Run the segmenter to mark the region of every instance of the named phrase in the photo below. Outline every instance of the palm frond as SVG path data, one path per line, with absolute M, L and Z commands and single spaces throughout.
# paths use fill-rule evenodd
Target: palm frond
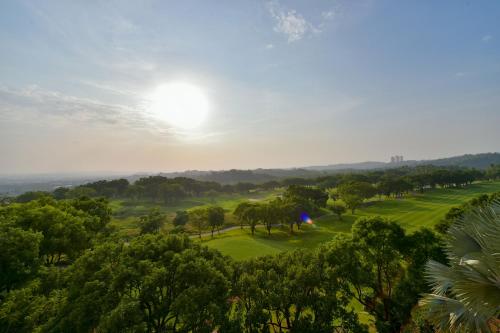
M 420 304 L 425 309 L 428 319 L 435 324 L 440 331 L 465 332 L 490 332 L 488 322 L 500 315 L 500 202 L 495 202 L 486 207 L 477 208 L 466 214 L 449 228 L 446 244 L 446 250 L 450 263 L 450 267 L 433 261 L 427 263 L 426 276 L 432 287 L 433 293 L 425 295 Z
M 452 288 L 453 284 L 457 277 L 453 270 L 450 269 L 450 267 L 442 264 L 431 259 L 427 264 L 426 277 L 430 284 L 434 293 L 438 295 L 444 295 Z
M 474 313 L 468 310 L 461 302 L 454 299 L 439 295 L 433 294 L 428 294 L 420 301 L 420 305 L 425 312 L 427 319 L 440 331 L 448 332 L 449 331 L 458 333 L 465 332 L 476 332 L 480 333 L 485 332 L 490 332 L 488 325 L 488 318 L 478 313 Z

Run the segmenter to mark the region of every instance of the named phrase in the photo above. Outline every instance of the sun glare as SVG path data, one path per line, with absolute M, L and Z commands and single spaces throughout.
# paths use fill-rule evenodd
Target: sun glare
M 194 129 L 201 125 L 205 120 L 209 111 L 209 102 L 204 92 L 197 86 L 182 82 L 172 82 L 174 83 L 163 84 L 157 87 L 150 97 L 150 112 L 156 117 L 180 129 Z

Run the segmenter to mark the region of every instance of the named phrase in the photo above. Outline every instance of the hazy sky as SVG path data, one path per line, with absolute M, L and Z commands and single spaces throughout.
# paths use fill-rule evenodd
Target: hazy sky
M 407 159 L 421 159 L 500 150 L 500 1 L 368 1 L 255 1 L 143 1 L 42 1 L 2 0 L 0 4 L 0 173 L 118 171 L 123 172 L 299 166 L 372 160 L 388 160 L 391 155 L 402 154 Z M 177 126 L 169 114 L 153 109 L 151 100 L 161 86 L 185 84 L 201 95 L 208 114 L 198 127 L 187 129 Z M 192 106 L 180 115 L 184 121 L 197 116 Z M 201 103 L 187 89 L 187 99 L 194 98 L 194 109 Z

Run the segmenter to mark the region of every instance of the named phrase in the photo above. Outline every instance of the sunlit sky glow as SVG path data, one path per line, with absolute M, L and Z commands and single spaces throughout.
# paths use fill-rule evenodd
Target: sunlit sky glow
M 185 82 L 170 82 L 156 87 L 151 95 L 149 95 L 146 99 L 149 104 L 146 108 L 160 121 L 163 120 L 168 125 L 178 128 L 188 130 L 198 131 L 200 126 L 207 118 L 209 111 L 209 102 L 201 88 Z
M 500 150 L 500 1 L 347 1 L 48 1 L 4 0 L 0 4 L 0 173 L 32 173 L 113 171 L 122 172 L 271 167 L 287 167 L 387 159 L 395 153 L 408 159 L 421 159 Z

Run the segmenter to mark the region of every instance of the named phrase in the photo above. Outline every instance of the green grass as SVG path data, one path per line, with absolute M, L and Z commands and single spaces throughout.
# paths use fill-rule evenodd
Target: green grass
M 226 219 L 225 226 L 229 226 L 238 224 L 232 214 L 237 205 L 241 202 L 249 200 L 260 201 L 273 197 L 279 192 L 267 191 L 259 191 L 246 194 L 224 194 L 213 196 L 208 196 L 185 199 L 173 205 L 167 205 L 158 202 L 144 201 L 118 200 L 112 200 L 110 203 L 113 213 L 113 217 L 111 225 L 116 228 L 122 236 L 133 236 L 138 235 L 139 231 L 137 222 L 139 217 L 148 214 L 152 209 L 156 208 L 167 214 L 169 220 L 174 218 L 176 211 L 183 210 L 189 210 L 198 207 L 213 205 L 221 206 L 226 212 Z M 173 225 L 167 224 L 165 228 L 167 232 Z
M 349 233 L 353 224 L 359 217 L 364 216 L 378 215 L 393 219 L 399 223 L 409 232 L 415 231 L 421 227 L 431 227 L 441 220 L 449 209 L 483 193 L 488 193 L 500 191 L 500 182 L 484 182 L 475 184 L 463 189 L 442 189 L 430 190 L 423 194 L 417 194 L 401 199 L 386 199 L 369 201 L 353 215 L 349 213 L 345 214 L 342 221 L 332 214 L 325 215 L 315 220 L 313 226 L 303 225 L 303 230 L 295 231 L 295 235 L 290 235 L 286 226 L 283 230 L 272 228 L 272 235 L 268 236 L 264 229 L 257 229 L 256 235 L 252 237 L 249 228 L 235 230 L 219 235 L 213 239 L 205 237 L 202 241 L 207 246 L 218 249 L 224 254 L 228 255 L 238 260 L 300 248 L 312 248 L 331 239 L 340 232 Z M 187 210 L 197 207 L 212 205 L 219 205 L 226 210 L 226 226 L 238 224 L 231 213 L 240 202 L 247 200 L 265 200 L 275 196 L 278 192 L 257 192 L 244 195 L 240 194 L 230 194 L 186 199 L 171 207 L 160 203 L 113 200 L 111 204 L 114 214 L 112 224 L 123 236 L 133 236 L 138 234 L 137 218 L 148 213 L 153 208 L 159 208 L 172 219 L 177 210 Z M 165 229 L 172 228 L 169 223 Z
M 160 202 L 140 201 L 135 201 L 115 200 L 111 201 L 111 207 L 116 218 L 136 217 L 147 214 L 152 208 L 158 208 L 162 211 L 169 214 L 175 214 L 176 211 L 183 210 L 188 210 L 196 207 L 200 207 L 212 205 L 219 205 L 227 211 L 233 211 L 240 202 L 247 200 L 264 200 L 276 194 L 274 192 L 264 191 L 257 192 L 246 194 L 229 194 L 191 198 L 181 201 L 173 205 L 166 205 Z
M 354 215 L 348 213 L 343 216 L 343 221 L 339 221 L 337 217 L 329 214 L 316 219 L 313 226 L 303 225 L 303 230 L 293 235 L 289 235 L 287 227 L 283 229 L 273 228 L 271 236 L 268 236 L 264 229 L 258 229 L 254 237 L 248 228 L 235 230 L 217 236 L 212 239 L 207 237 L 203 239 L 202 243 L 236 259 L 241 260 L 268 254 L 274 254 L 282 251 L 300 248 L 312 248 L 331 239 L 339 232 L 349 233 L 352 225 L 359 217 L 377 215 L 390 218 L 401 224 L 408 232 L 412 232 L 422 227 L 431 227 L 441 220 L 449 209 L 481 194 L 500 191 L 500 182 L 484 182 L 475 184 L 463 189 L 440 189 L 430 190 L 423 194 L 417 194 L 401 199 L 386 199 L 368 202 L 365 206 L 357 210 Z

